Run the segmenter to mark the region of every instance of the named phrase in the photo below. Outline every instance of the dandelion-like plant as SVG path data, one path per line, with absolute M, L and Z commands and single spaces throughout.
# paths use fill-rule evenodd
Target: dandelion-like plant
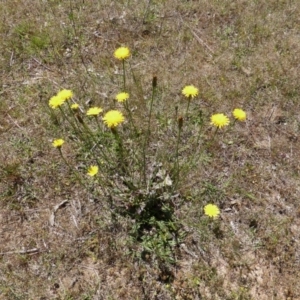
M 88 175 L 92 177 L 96 175 L 97 174 L 99 170 L 98 166 L 94 165 L 93 165 L 89 167 L 87 173 Z
M 53 109 L 58 108 L 59 116 L 64 118 L 60 124 L 69 126 L 72 131 L 67 132 L 68 139 L 77 145 L 80 150 L 80 165 L 83 157 L 86 162 L 86 168 L 82 173 L 81 168 L 76 168 L 75 156 L 64 158 L 65 149 L 64 140 L 60 138 L 53 140 L 52 144 L 60 154 L 65 163 L 83 185 L 86 185 L 90 192 L 96 193 L 100 190 L 109 202 L 112 221 L 119 214 L 126 215 L 133 219 L 136 225 L 132 232 L 137 239 L 143 241 L 143 246 L 155 252 L 160 259 L 164 259 L 159 244 L 171 254 L 177 241 L 177 230 L 180 226 L 179 220 L 173 218 L 175 204 L 177 209 L 182 199 L 178 191 L 182 186 L 181 182 L 189 170 L 199 162 L 204 151 L 215 150 L 211 145 L 217 132 L 230 124 L 229 118 L 223 113 L 212 114 L 210 119 L 205 121 L 206 113 L 202 114 L 202 110 L 193 114 L 193 118 L 188 115 L 191 101 L 199 97 L 199 89 L 193 85 L 186 85 L 178 91 L 186 103 L 183 110 L 179 105 L 175 107 L 175 116 L 167 111 L 161 111 L 162 105 L 156 100 L 161 99 L 163 93 L 158 93 L 158 79 L 155 74 L 152 78 L 152 93 L 148 92 L 145 96 L 141 88 L 136 89 L 131 86 L 138 83 L 133 73 L 132 83 L 126 87 L 126 75 L 132 74 L 125 70 L 126 60 L 132 55 L 128 47 L 120 47 L 114 51 L 113 55 L 118 64 L 122 62 L 123 74 L 114 102 L 107 107 L 121 107 L 121 110 L 105 108 L 104 115 L 102 107 L 95 106 L 90 108 L 81 102 L 75 103 L 73 99 L 73 94 L 71 90 L 63 89 L 49 100 L 49 106 Z M 208 218 L 216 219 L 220 214 L 219 206 L 212 204 L 206 204 L 203 212 Z M 235 108 L 232 112 L 233 118 L 238 121 L 246 121 L 246 112 L 239 108 Z M 128 99 L 144 99 L 140 103 L 143 107 L 138 107 L 138 100 L 132 110 L 132 102 Z M 165 248 L 165 237 L 167 232 L 174 237 Z M 208 136 L 209 131 L 201 130 L 205 127 L 213 126 L 217 128 Z M 97 189 L 91 189 L 94 180 L 87 180 L 95 176 Z M 171 156 L 168 152 L 161 152 L 167 149 L 163 144 L 165 140 L 170 149 Z M 150 230 L 157 233 L 144 238 Z M 131 95 L 138 89 L 142 95 Z M 57 111 L 50 110 L 55 117 Z M 121 125 L 126 121 L 124 131 Z M 214 226 L 220 222 L 213 222 Z M 198 141 L 203 138 L 202 143 Z
M 182 93 L 185 97 L 189 98 L 193 98 L 197 96 L 199 92 L 198 88 L 197 88 L 193 85 L 188 85 L 183 88 Z
M 123 92 L 119 93 L 118 93 L 115 98 L 118 102 L 123 102 L 129 99 L 129 93 Z
M 67 100 L 71 99 L 73 96 L 73 92 L 70 90 L 64 89 L 62 90 L 57 93 L 57 97 L 61 98 L 64 102 Z
M 103 120 L 105 124 L 107 127 L 112 128 L 116 127 L 120 124 L 124 122 L 125 119 L 123 115 L 120 111 L 116 110 L 111 110 L 104 115 Z
M 103 113 L 103 109 L 99 107 L 93 107 L 89 109 L 88 110 L 86 114 L 89 116 L 96 116 L 100 114 L 102 111 Z
M 217 218 L 219 216 L 220 212 L 219 208 L 217 208 L 219 207 L 213 204 L 208 204 L 204 207 L 204 211 L 205 215 L 206 215 L 212 218 Z
M 62 139 L 55 139 L 52 144 L 55 148 L 61 148 L 64 143 L 64 140 Z
M 61 106 L 64 102 L 64 101 L 60 96 L 59 98 L 56 94 L 56 96 L 51 97 L 49 101 L 49 106 L 53 109 L 55 109 Z
M 224 126 L 228 126 L 230 122 L 228 117 L 225 115 L 221 113 L 217 113 L 219 114 L 215 114 L 211 116 L 211 125 L 212 125 L 218 128 L 218 129 L 224 127 Z
M 244 110 L 237 108 L 233 110 L 233 115 L 236 120 L 241 121 L 245 121 L 246 119 L 246 112 Z
M 115 58 L 122 61 L 123 71 L 123 91 L 127 90 L 126 89 L 126 81 L 125 64 L 125 60 L 130 57 L 131 54 L 129 48 L 125 47 L 119 47 L 119 48 L 115 50 L 114 55 Z
M 119 59 L 120 60 L 124 60 L 130 57 L 131 54 L 129 48 L 125 47 L 119 47 L 119 48 L 115 50 L 114 54 L 115 58 Z
M 182 94 L 186 97 L 188 98 L 188 103 L 186 111 L 186 115 L 188 112 L 189 108 L 191 99 L 195 98 L 198 94 L 199 92 L 198 88 L 197 88 L 193 85 L 187 85 L 189 86 L 185 86 L 182 90 Z
M 71 106 L 72 111 L 73 110 L 77 110 L 79 107 L 80 106 L 76 103 L 73 103 Z
M 63 89 L 54 96 L 49 100 L 49 106 L 54 109 L 59 107 L 67 100 L 71 99 L 73 96 L 73 92 L 70 90 Z

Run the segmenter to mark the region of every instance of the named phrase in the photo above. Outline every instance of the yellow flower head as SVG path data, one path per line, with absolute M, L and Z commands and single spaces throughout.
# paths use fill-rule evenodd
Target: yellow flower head
M 120 59 L 118 60 L 123 60 L 127 59 L 130 55 L 130 52 L 129 48 L 125 47 L 121 47 L 117 49 L 116 49 L 114 53 L 115 58 Z
M 240 121 L 245 121 L 246 119 L 246 112 L 241 109 L 236 108 L 236 109 L 233 110 L 233 114 L 234 118 Z
M 60 106 L 64 103 L 64 100 L 60 97 L 58 97 L 57 95 L 52 97 L 51 98 L 49 101 L 49 106 L 54 109 L 55 109 Z
M 211 125 L 212 125 L 218 128 L 221 128 L 225 126 L 229 125 L 229 118 L 225 115 L 221 113 L 217 114 L 215 114 L 211 116 Z
M 98 107 L 93 107 L 91 108 L 87 111 L 87 115 L 90 116 L 96 116 L 102 112 L 103 110 L 102 108 Z
M 125 92 L 122 92 L 116 95 L 116 100 L 119 102 L 123 102 L 127 100 L 128 98 L 129 100 L 129 94 Z
M 73 92 L 70 90 L 63 89 L 63 91 L 62 89 L 59 93 L 58 91 L 57 97 L 61 98 L 64 101 L 71 99 L 73 96 Z
M 125 119 L 123 115 L 120 111 L 116 110 L 112 110 L 108 112 L 107 112 L 103 118 L 104 123 L 110 128 L 118 126 L 120 123 L 124 122 Z
M 57 139 L 53 141 L 52 145 L 56 148 L 62 148 L 60 147 L 64 144 L 64 140 L 62 139 Z
M 72 111 L 73 110 L 77 110 L 79 107 L 80 106 L 76 103 L 73 103 L 71 106 Z
M 89 167 L 88 170 L 87 174 L 92 177 L 96 175 L 97 174 L 99 169 L 98 170 L 98 166 L 95 166 L 93 165 Z
M 192 85 L 188 85 L 183 88 L 182 93 L 185 97 L 189 98 L 193 98 L 197 96 L 199 92 L 198 88 L 196 88 L 196 87 Z
M 214 218 L 218 217 L 219 213 L 220 215 L 220 211 L 218 207 L 219 206 L 217 206 L 213 204 L 208 204 L 204 207 L 204 211 L 205 215 L 209 216 L 210 217 Z

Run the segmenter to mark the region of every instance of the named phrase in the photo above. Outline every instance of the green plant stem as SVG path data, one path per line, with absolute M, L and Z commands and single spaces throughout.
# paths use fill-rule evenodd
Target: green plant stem
M 78 173 L 79 172 L 74 171 L 74 167 L 73 169 L 71 166 L 65 158 L 62 153 L 61 148 L 62 147 L 58 147 L 59 152 L 61 157 L 64 162 L 68 167 L 70 170 L 75 176 L 78 181 L 84 186 L 85 186 L 85 185 L 81 177 Z
M 219 127 L 217 127 L 215 131 L 213 136 L 212 137 L 211 143 L 212 142 L 213 142 L 218 131 L 219 131 Z
M 206 145 L 208 149 L 210 146 L 211 146 L 215 139 L 217 132 L 218 134 L 219 128 L 217 127 L 209 143 Z
M 202 123 L 199 127 L 197 135 L 196 144 L 195 143 L 196 147 L 198 147 L 199 142 L 201 134 L 203 128 L 203 124 Z
M 82 120 L 82 124 L 84 128 L 87 133 L 91 138 L 95 144 L 95 148 L 97 146 L 97 147 L 101 152 L 103 156 L 103 157 L 106 161 L 106 163 L 107 161 L 109 165 L 110 163 L 110 161 L 106 154 L 101 147 L 102 146 L 98 146 L 99 145 L 99 141 L 97 141 L 93 133 L 86 123 Z
M 129 121 L 131 125 L 133 130 L 135 133 L 136 134 L 138 133 L 137 129 L 134 123 L 131 111 L 127 102 L 126 100 L 124 103 L 123 101 L 123 106 L 124 108 L 127 112 L 129 117 Z
M 192 156 L 195 157 L 197 155 L 198 157 L 192 160 L 194 164 L 198 164 L 199 160 L 201 157 L 201 156 L 205 150 L 206 149 L 207 151 L 215 140 L 215 138 L 219 130 L 219 128 L 216 128 L 216 129 L 213 134 L 210 141 L 206 144 L 205 145 L 205 149 L 203 146 L 201 151 L 200 149 L 200 152 L 197 152 L 196 155 Z M 196 147 L 199 147 L 198 144 L 200 137 L 199 138 L 201 130 L 200 131 L 197 138 Z
M 134 124 L 133 119 L 130 108 L 129 107 L 127 101 L 123 102 L 123 105 L 129 116 L 129 119 L 131 124 L 133 128 L 135 133 L 137 133 L 137 130 L 135 125 Z M 126 79 L 125 64 L 125 60 L 122 60 L 123 72 L 123 92 L 126 92 Z
M 191 100 L 191 96 L 189 96 L 188 99 L 188 103 L 185 115 L 186 115 L 186 118 L 189 110 Z
M 110 180 L 110 177 L 105 174 L 105 169 L 101 167 L 98 174 L 96 175 L 97 181 L 105 196 L 108 197 L 111 195 L 112 187 L 117 190 L 118 190 L 119 194 L 123 192 L 118 185 L 115 180 Z M 99 160 L 100 159 L 95 158 L 95 162 L 96 161 L 99 167 L 104 163 Z
M 148 120 L 148 125 L 146 138 L 148 143 L 150 136 L 150 127 L 152 115 L 153 107 L 154 98 L 156 90 L 156 87 L 154 86 L 153 85 L 152 92 L 150 106 L 150 108 Z
M 225 132 L 226 133 L 236 124 L 237 120 L 235 118 L 234 120 L 231 124 L 231 121 Z
M 85 69 L 87 74 L 89 75 L 89 70 L 85 62 L 84 57 L 82 53 L 82 49 L 81 40 L 80 41 L 81 36 L 82 35 L 78 34 L 77 25 L 75 21 L 74 17 L 76 14 L 74 11 L 73 7 L 74 1 L 72 0 L 69 1 L 69 6 L 70 10 L 69 19 L 71 22 L 73 29 L 74 33 L 74 37 L 77 38 L 78 38 L 78 44 L 77 44 L 79 52 L 79 56 L 81 60 L 82 64 L 83 65 Z
M 117 150 L 119 158 L 120 163 L 121 165 L 121 169 L 124 174 L 128 174 L 127 169 L 125 165 L 124 156 L 123 143 L 121 138 L 119 134 L 118 133 L 117 129 L 114 127 L 112 127 L 111 130 L 118 144 L 118 148 Z
M 99 120 L 97 116 L 95 116 L 96 121 L 98 128 L 99 132 L 102 132 L 102 130 Z
M 122 62 L 123 70 L 123 90 L 125 93 L 126 89 L 126 80 L 125 65 L 125 61 L 123 58 Z
M 60 106 L 59 105 L 59 109 L 65 119 L 71 126 L 74 130 L 75 132 L 80 134 L 80 132 L 78 128 L 76 126 L 68 117 Z
M 145 185 L 147 180 L 146 175 L 146 149 L 148 146 L 150 138 L 151 132 L 150 128 L 152 115 L 154 98 L 156 90 L 156 84 L 154 85 L 153 83 L 152 88 L 152 92 L 150 104 L 150 109 L 148 119 L 148 123 L 146 135 L 144 140 L 143 151 L 143 177 L 144 183 Z
M 179 169 L 179 145 L 181 137 L 182 128 L 180 125 L 178 128 L 178 133 L 176 145 L 176 149 L 175 156 L 176 154 L 175 161 L 175 182 L 174 187 L 176 190 L 178 185 L 180 172 Z
M 71 120 L 66 114 L 63 109 L 59 106 L 59 109 L 65 120 L 67 120 L 67 121 L 71 126 L 74 130 L 76 134 L 78 134 L 84 141 L 84 136 L 83 138 L 82 133 L 80 129 L 77 125 L 76 118 L 74 116 L 74 114 L 72 114 L 74 118 L 75 118 L 75 122 L 72 122 Z M 71 110 L 71 108 L 68 102 L 69 109 Z
M 137 130 L 135 124 L 134 125 L 132 114 L 127 102 L 126 100 L 124 103 L 123 101 L 123 105 L 129 116 L 129 120 L 131 124 L 131 126 L 132 126 L 135 133 L 137 133 Z M 125 64 L 125 60 L 122 60 L 123 72 L 123 92 L 126 92 L 126 79 Z
M 81 136 L 82 134 L 82 130 L 80 128 L 80 123 L 76 117 L 75 118 L 76 111 L 74 111 L 71 107 L 70 103 L 68 101 L 67 103 L 70 113 L 73 117 L 75 121 L 74 122 L 75 125 L 73 126 L 76 127 L 77 133 Z

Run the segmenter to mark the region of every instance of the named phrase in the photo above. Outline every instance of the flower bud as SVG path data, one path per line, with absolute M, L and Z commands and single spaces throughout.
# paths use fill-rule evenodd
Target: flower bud
M 157 75 L 153 76 L 152 83 L 152 87 L 155 88 L 157 87 L 157 76 L 155 76 Z
M 183 126 L 183 117 L 181 116 L 179 117 L 178 118 L 178 127 L 180 130 Z

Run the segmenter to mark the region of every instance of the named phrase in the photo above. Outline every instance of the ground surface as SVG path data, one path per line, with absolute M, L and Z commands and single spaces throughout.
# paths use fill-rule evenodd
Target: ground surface
M 300 255 L 299 120 L 300 2 L 295 0 L 243 1 L 216 0 L 190 1 L 167 0 L 163 1 L 108 1 L 10 0 L 0 2 L 0 72 L 1 80 L 0 103 L 0 227 L 0 299 L 261 299 L 300 299 Z M 208 128 L 202 139 L 208 150 L 179 183 L 178 192 L 185 201 L 174 211 L 185 235 L 176 248 L 176 263 L 163 267 L 152 257 L 145 259 L 133 254 L 136 246 L 127 238 L 132 223 L 125 216 L 111 222 L 107 200 L 84 189 L 75 179 L 51 144 L 52 140 L 67 133 L 63 127 L 54 123 L 47 101 L 61 88 L 72 89 L 78 102 L 104 106 L 110 103 L 122 84 L 121 63 L 113 58 L 114 49 L 125 44 L 132 50 L 132 57 L 127 61 L 136 80 L 130 82 L 133 93 L 137 90 L 140 94 L 132 100 L 138 111 L 150 93 L 152 76 L 158 77 L 159 98 L 155 109 L 171 117 L 184 101 L 180 91 L 187 83 L 199 87 L 200 94 L 191 104 L 192 117 L 201 111 L 207 124 L 212 113 L 222 112 L 229 115 L 234 108 L 241 107 L 247 112 L 247 122 L 235 124 L 234 130 L 218 132 L 214 143 L 206 142 L 212 131 Z M 203 213 L 203 205 L 214 202 L 221 208 L 221 217 L 215 222 L 208 222 Z M 165 156 L 175 151 L 173 136 L 157 131 L 154 136 L 166 141 Z M 76 162 L 76 151 L 66 144 L 64 155 L 79 169 L 84 162 Z M 190 135 L 183 134 L 186 158 L 196 149 L 189 148 Z

